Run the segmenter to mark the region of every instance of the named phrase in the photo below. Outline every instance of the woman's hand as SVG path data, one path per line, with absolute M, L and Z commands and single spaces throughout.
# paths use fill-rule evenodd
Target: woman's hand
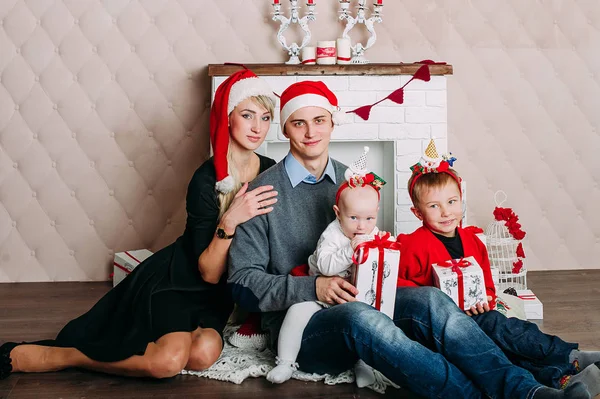
M 270 185 L 258 187 L 248 192 L 248 182 L 244 184 L 235 196 L 229 208 L 224 214 L 219 225 L 228 233 L 233 233 L 238 225 L 247 221 L 255 216 L 270 213 L 273 209 L 272 205 L 277 202 L 277 191 L 272 190 L 274 187 Z

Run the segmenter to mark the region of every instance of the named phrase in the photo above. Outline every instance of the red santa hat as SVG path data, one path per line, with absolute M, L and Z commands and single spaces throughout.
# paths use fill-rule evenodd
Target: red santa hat
M 234 187 L 234 183 L 233 178 L 229 175 L 228 162 L 227 156 L 228 152 L 230 135 L 229 130 L 229 115 L 238 104 L 248 98 L 261 95 L 268 96 L 276 105 L 276 97 L 265 81 L 257 77 L 252 71 L 245 69 L 234 73 L 229 77 L 217 88 L 210 114 L 210 138 L 213 151 L 213 160 L 216 172 L 216 190 L 225 194 L 232 191 Z
M 291 85 L 281 94 L 280 101 L 280 125 L 283 127 L 290 115 L 300 108 L 314 106 L 323 108 L 332 114 L 333 123 L 336 125 L 347 123 L 351 121 L 351 117 L 339 108 L 337 98 L 333 92 L 321 81 L 301 81 Z

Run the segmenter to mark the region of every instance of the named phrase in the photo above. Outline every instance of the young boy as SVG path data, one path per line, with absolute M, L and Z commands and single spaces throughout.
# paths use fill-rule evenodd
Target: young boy
M 336 195 L 336 202 L 333 207 L 336 217 L 321 234 L 315 251 L 308 259 L 308 275 L 339 276 L 348 280 L 354 251 L 357 245 L 373 238 L 379 231 L 376 225 L 379 207 L 380 187 L 386 183 L 372 173 L 368 173 L 366 167 L 366 155 L 369 147 L 365 147 L 365 153 L 347 169 L 345 175 L 346 181 L 340 185 Z M 273 383 L 282 383 L 290 379 L 294 370 L 297 369 L 296 360 L 300 349 L 303 331 L 313 314 L 325 307 L 329 307 L 327 303 L 310 301 L 294 304 L 287 311 L 278 339 L 278 349 L 277 366 L 269 372 L 266 378 Z M 375 383 L 375 376 L 372 368 L 360 359 L 355 366 L 356 383 L 361 388 Z M 303 273 L 297 269 L 292 274 Z
M 448 157 L 438 155 L 432 139 L 420 162 L 411 168 L 413 173 L 408 183 L 409 194 L 413 203 L 412 211 L 424 225 L 412 233 L 398 238 L 401 243 L 401 255 L 398 278 L 398 286 L 434 286 L 432 264 L 469 256 L 473 256 L 482 267 L 489 304 L 478 304 L 465 312 L 493 339 L 513 363 L 528 370 L 543 384 L 557 388 L 565 388 L 576 381 L 581 381 L 586 384 L 592 397 L 600 393 L 600 352 L 586 352 L 577 350 L 579 345 L 565 342 L 559 338 L 542 333 L 535 324 L 515 318 L 508 318 L 494 310 L 496 296 L 486 247 L 472 231 L 460 227 L 462 216 L 462 202 L 459 175 L 451 167 Z

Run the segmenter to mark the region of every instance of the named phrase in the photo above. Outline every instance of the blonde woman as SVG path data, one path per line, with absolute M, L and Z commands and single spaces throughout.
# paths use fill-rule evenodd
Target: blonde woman
M 187 221 L 185 231 L 175 242 L 144 261 L 125 279 L 96 303 L 91 310 L 67 324 L 53 341 L 17 344 L 9 342 L 0 347 L 0 380 L 13 372 L 44 372 L 76 367 L 119 375 L 162 378 L 174 376 L 183 369 L 202 370 L 211 366 L 218 358 L 223 348 L 222 333 L 233 305 L 225 286 L 227 253 L 237 226 L 256 216 L 270 212 L 277 199 L 272 186 L 261 186 L 249 192 L 247 183 L 276 162 L 253 152 L 263 143 L 269 129 L 276 99 L 266 83 L 247 69 L 233 74 L 217 88 L 210 118 L 210 130 L 214 156 L 199 167 L 191 179 L 187 194 Z

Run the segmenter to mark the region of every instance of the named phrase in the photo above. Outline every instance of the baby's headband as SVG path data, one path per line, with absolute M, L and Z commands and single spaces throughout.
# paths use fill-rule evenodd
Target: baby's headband
M 452 177 L 457 182 L 460 188 L 461 179 L 453 173 L 449 171 L 456 159 L 451 153 L 447 155 L 445 154 L 441 156 L 438 155 L 433 138 L 429 143 L 420 161 L 416 164 L 410 167 L 411 171 L 413 172 L 413 176 L 409 190 L 410 197 L 412 198 L 415 184 L 418 179 L 425 174 L 434 173 L 446 173 Z
M 366 156 L 370 148 L 365 145 L 363 154 L 347 168 L 344 175 L 345 179 L 344 183 L 341 184 L 336 194 L 335 204 L 338 204 L 340 196 L 343 190 L 350 188 L 369 186 L 373 187 L 376 191 L 378 195 L 378 200 L 380 197 L 380 188 L 387 183 L 384 180 L 372 172 L 368 172 L 367 167 L 367 161 Z

